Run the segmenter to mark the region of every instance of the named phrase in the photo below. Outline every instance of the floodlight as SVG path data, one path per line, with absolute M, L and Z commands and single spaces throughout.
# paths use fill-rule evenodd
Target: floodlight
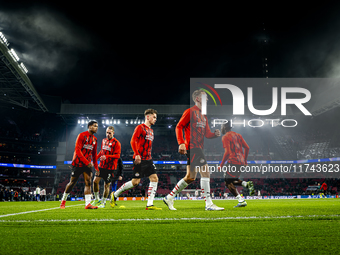
M 21 64 L 19 65 L 24 72 L 27 73 L 28 71 L 24 64 L 23 63 L 19 63 Z
M 13 60 L 18 61 L 19 61 L 19 57 L 18 56 L 14 50 L 15 49 L 11 49 L 9 52 L 9 53 L 13 59 Z
M 9 44 L 6 38 L 2 32 L 0 32 L 0 41 L 7 46 L 9 45 Z

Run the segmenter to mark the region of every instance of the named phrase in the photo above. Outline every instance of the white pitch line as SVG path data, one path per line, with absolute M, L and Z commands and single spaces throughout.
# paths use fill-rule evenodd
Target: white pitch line
M 6 217 L 19 215 L 24 214 L 39 212 L 51 210 L 60 209 L 60 207 L 55 207 L 53 208 L 44 209 L 38 210 L 30 211 L 15 213 L 3 215 L 0 215 L 0 218 Z M 75 205 L 67 206 L 68 207 L 79 206 L 80 204 L 79 205 Z
M 291 216 L 260 216 L 238 217 L 229 217 L 207 218 L 156 218 L 134 219 L 69 219 L 63 220 L 59 219 L 39 220 L 0 220 L 0 223 L 10 222 L 17 223 L 22 223 L 43 222 L 112 222 L 135 221 L 198 221 L 205 221 L 228 220 L 243 220 L 260 219 L 258 220 L 265 219 L 281 219 L 304 218 L 327 217 L 340 217 L 340 215 L 301 215 Z

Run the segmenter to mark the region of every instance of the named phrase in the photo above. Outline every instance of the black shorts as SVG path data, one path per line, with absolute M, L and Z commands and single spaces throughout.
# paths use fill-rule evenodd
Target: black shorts
M 86 167 L 88 166 L 82 167 L 77 167 L 71 166 L 71 177 L 74 177 L 78 179 L 81 174 L 83 174 L 83 172 L 86 172 L 90 177 L 92 173 L 92 168 Z
M 200 148 L 192 148 L 194 149 L 187 150 L 187 165 L 196 166 L 202 166 L 206 164 L 207 164 L 207 162 L 204 154 L 202 149 Z
M 119 176 L 117 175 L 118 171 L 119 170 L 110 170 L 103 168 L 99 168 L 99 170 L 100 172 L 98 177 L 100 177 L 104 180 L 106 184 L 111 183 L 109 182 L 113 181 L 117 180 Z
M 137 179 L 141 178 L 148 177 L 153 174 L 156 174 L 156 167 L 153 162 L 153 160 L 141 160 L 141 163 L 139 164 L 133 164 L 133 178 Z
M 241 173 L 241 169 L 242 165 L 239 165 L 227 163 L 226 165 L 225 163 L 225 169 L 222 169 L 224 174 L 225 181 L 229 179 L 239 179 L 239 177 Z

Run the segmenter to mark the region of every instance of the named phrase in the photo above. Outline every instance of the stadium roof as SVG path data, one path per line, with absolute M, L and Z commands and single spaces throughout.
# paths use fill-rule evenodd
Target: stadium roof
M 13 49 L 9 49 L 8 46 L 9 44 L 4 36 L 0 31 L 0 101 L 6 103 L 17 105 L 21 106 L 25 108 L 30 108 L 47 112 L 48 110 L 46 106 L 34 87 L 30 80 L 26 74 L 27 70 L 23 63 L 18 63 L 19 59 L 17 55 Z

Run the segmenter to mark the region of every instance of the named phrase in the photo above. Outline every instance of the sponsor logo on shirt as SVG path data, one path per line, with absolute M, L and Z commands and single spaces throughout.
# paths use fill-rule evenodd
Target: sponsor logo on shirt
M 103 145 L 102 148 L 104 150 L 111 151 L 111 147 L 106 145 Z M 110 145 L 111 145 L 111 144 L 110 143 Z
M 196 127 L 199 128 L 205 128 L 206 124 L 206 122 L 204 121 L 199 121 L 196 123 Z
M 147 140 L 153 141 L 154 137 L 154 133 L 151 131 L 147 131 L 147 134 L 145 138 Z
M 84 144 L 83 148 L 90 150 L 93 150 L 93 145 L 88 144 Z

